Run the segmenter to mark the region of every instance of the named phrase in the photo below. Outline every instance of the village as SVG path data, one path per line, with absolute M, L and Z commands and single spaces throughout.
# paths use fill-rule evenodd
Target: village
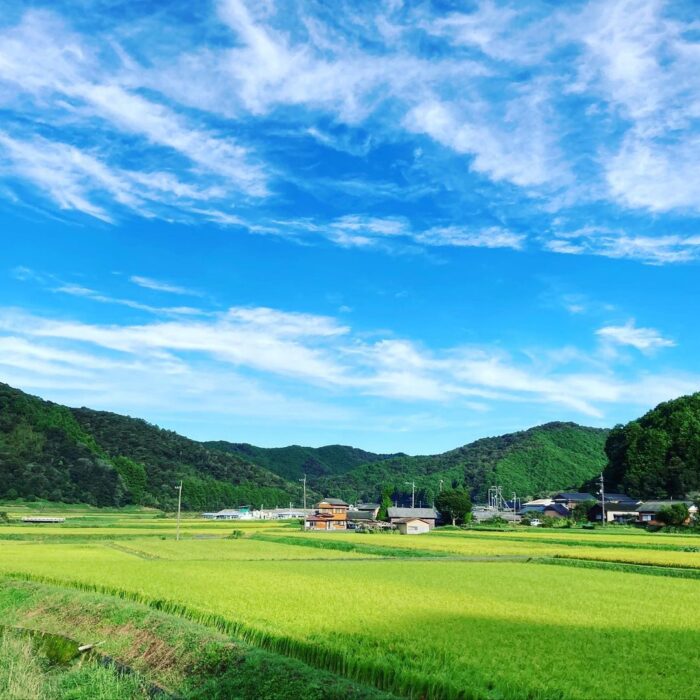
M 573 519 L 594 525 L 611 524 L 653 527 L 666 524 L 658 517 L 661 512 L 675 505 L 683 504 L 688 508 L 688 520 L 697 517 L 698 507 L 690 500 L 666 500 L 642 501 L 621 493 L 608 493 L 602 498 L 586 492 L 561 492 L 550 497 L 536 499 L 521 503 L 516 499 L 509 501 L 490 497 L 488 505 L 475 505 L 471 513 L 471 521 L 476 524 L 484 524 L 496 520 L 536 527 L 548 522 Z M 385 518 L 380 518 L 380 503 L 359 503 L 352 505 L 338 498 L 325 498 L 309 509 L 291 507 L 286 508 L 254 509 L 248 506 L 205 513 L 201 517 L 213 520 L 301 520 L 306 531 L 359 531 L 392 531 L 408 535 L 425 534 L 437 526 L 450 524 L 434 507 L 388 507 Z

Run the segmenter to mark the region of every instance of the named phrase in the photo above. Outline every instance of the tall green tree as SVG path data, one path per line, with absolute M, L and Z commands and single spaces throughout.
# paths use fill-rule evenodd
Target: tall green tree
M 380 520 L 388 521 L 388 510 L 392 505 L 391 494 L 392 490 L 390 486 L 383 486 L 380 504 L 380 507 L 377 518 Z
M 472 509 L 472 502 L 469 494 L 465 489 L 458 488 L 443 491 L 438 495 L 435 501 L 435 506 L 442 516 L 450 519 L 453 526 L 468 519 Z

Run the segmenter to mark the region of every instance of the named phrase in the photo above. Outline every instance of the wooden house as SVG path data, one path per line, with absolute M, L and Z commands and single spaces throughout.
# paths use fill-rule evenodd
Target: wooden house
M 306 529 L 313 530 L 323 530 L 328 531 L 347 530 L 348 524 L 348 516 L 349 504 L 339 499 L 332 498 L 328 498 L 321 501 L 315 505 L 314 513 L 306 516 L 305 523 Z

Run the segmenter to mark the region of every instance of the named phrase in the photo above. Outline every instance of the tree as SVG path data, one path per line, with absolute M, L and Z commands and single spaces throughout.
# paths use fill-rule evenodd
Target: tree
M 685 525 L 689 517 L 689 507 L 684 503 L 675 503 L 669 506 L 666 506 L 660 509 L 657 515 L 657 520 L 668 526 L 680 527 Z
M 436 499 L 435 506 L 442 516 L 450 518 L 454 527 L 458 521 L 461 523 L 467 519 L 472 509 L 472 504 L 470 496 L 466 490 L 459 488 L 442 491 Z
M 596 501 L 590 499 L 579 503 L 577 503 L 572 510 L 571 514 L 574 521 L 577 522 L 583 522 L 587 520 L 589 511 L 596 505 Z
M 380 520 L 388 521 L 388 509 L 392 506 L 391 495 L 391 487 L 385 486 L 382 491 L 382 494 L 380 503 L 380 507 L 377 518 Z

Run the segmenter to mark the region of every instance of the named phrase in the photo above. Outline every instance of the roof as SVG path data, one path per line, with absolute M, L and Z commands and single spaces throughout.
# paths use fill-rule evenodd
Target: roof
M 605 501 L 617 502 L 638 503 L 639 500 L 622 493 L 609 493 L 605 492 Z
M 540 499 L 535 499 L 527 502 L 522 506 L 543 506 L 550 505 L 554 500 L 550 498 L 542 498 Z
M 629 501 L 623 502 L 610 502 L 606 501 L 605 506 L 606 512 L 625 512 L 634 513 L 638 512 L 639 508 L 636 502 Z M 598 502 L 595 507 L 601 510 L 601 503 Z
M 694 505 L 692 501 L 676 500 L 677 501 L 668 500 L 663 501 L 649 501 L 639 504 L 636 509 L 639 512 L 657 512 L 664 508 L 680 503 L 688 506 L 689 508 Z
M 376 503 L 358 503 L 356 507 L 357 510 L 364 511 L 376 510 L 380 508 L 380 504 Z
M 582 501 L 591 500 L 595 500 L 595 498 L 592 494 L 588 493 L 572 492 L 565 492 L 556 494 L 553 498 L 555 500 Z
M 390 519 L 399 518 L 413 518 L 434 520 L 437 519 L 437 512 L 431 508 L 410 508 L 390 507 L 388 510 L 388 515 Z
M 326 522 L 346 522 L 344 521 L 334 521 L 330 514 L 321 514 L 317 515 L 307 515 L 305 519 L 308 521 L 312 521 L 317 522 L 321 521 Z
M 538 504 L 534 505 L 526 505 L 521 508 L 521 513 L 536 512 L 542 513 L 546 508 L 550 507 L 555 504 L 545 505 Z
M 559 503 L 555 503 L 544 507 L 543 512 L 552 511 L 564 516 L 568 515 L 570 511 L 567 507 Z
M 349 507 L 349 504 L 344 501 L 340 499 L 332 498 L 325 498 L 320 501 L 317 505 L 318 506 L 323 503 L 329 504 L 330 505 L 345 506 Z
M 400 524 L 407 524 L 411 522 L 415 522 L 417 521 L 425 523 L 426 525 L 430 525 L 427 519 L 412 517 L 407 518 L 400 518 L 395 520 L 395 523 Z
M 373 520 L 373 512 L 365 510 L 349 510 L 347 516 L 349 520 Z

